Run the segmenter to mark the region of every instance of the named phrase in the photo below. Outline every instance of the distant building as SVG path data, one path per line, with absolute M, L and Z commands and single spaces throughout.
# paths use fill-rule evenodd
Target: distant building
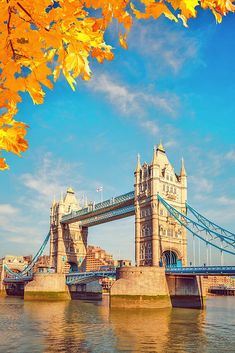
M 212 287 L 220 287 L 235 288 L 235 278 L 230 276 L 208 276 L 206 279 L 207 287 L 207 291 Z
M 131 265 L 131 260 L 130 260 L 124 259 L 126 260 L 118 260 L 117 263 L 117 267 L 130 267 Z
M 86 271 L 98 271 L 105 267 L 106 269 L 109 267 L 114 267 L 114 263 L 113 256 L 109 254 L 103 249 L 99 247 L 95 246 L 88 246 L 87 248 L 86 261 Z

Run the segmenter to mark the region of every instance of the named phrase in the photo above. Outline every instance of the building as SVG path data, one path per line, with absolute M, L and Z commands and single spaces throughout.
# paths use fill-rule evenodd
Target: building
M 117 260 L 117 267 L 127 267 L 131 266 L 131 260 L 123 259 L 119 260 Z
M 113 256 L 109 254 L 103 249 L 99 247 L 95 246 L 89 246 L 87 247 L 86 264 L 86 271 L 97 271 L 101 269 L 103 268 L 101 267 L 114 267 L 115 263 L 113 259 Z
M 222 287 L 231 288 L 235 288 L 235 277 L 227 276 L 209 276 L 205 278 L 206 280 L 206 284 L 207 290 L 208 292 L 210 288 L 215 287 Z
M 141 165 L 139 156 L 138 156 L 135 174 L 135 242 L 136 266 L 161 266 L 165 265 L 178 266 L 187 266 L 187 244 L 186 229 L 178 223 L 175 219 L 158 200 L 157 195 L 159 195 L 179 211 L 186 215 L 187 185 L 187 178 L 183 158 L 181 164 L 181 169 L 179 174 L 176 173 L 166 154 L 165 149 L 161 143 L 154 149 L 153 158 L 150 164 L 145 163 Z

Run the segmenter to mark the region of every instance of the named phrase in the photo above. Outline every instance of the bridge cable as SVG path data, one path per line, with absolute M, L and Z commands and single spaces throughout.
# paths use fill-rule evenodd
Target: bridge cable
M 191 219 L 184 214 L 179 211 L 169 204 L 158 194 L 157 197 L 158 199 L 179 223 L 184 227 L 189 230 L 189 232 L 193 234 L 197 237 L 203 241 L 207 243 L 207 245 L 210 245 L 219 250 L 221 250 L 221 247 L 211 241 L 217 240 L 217 238 L 222 239 L 226 242 L 228 243 L 226 238 L 224 240 L 224 236 L 208 228 L 204 225 L 196 222 Z M 230 254 L 235 255 L 235 247 L 233 244 L 229 243 L 230 246 L 232 246 L 232 250 L 228 249 L 224 247 L 223 251 Z M 197 233 L 199 232 L 204 231 L 207 235 L 208 233 L 211 237 L 210 239 L 206 239 Z M 190 226 L 195 228 L 197 230 L 196 231 L 190 228 Z

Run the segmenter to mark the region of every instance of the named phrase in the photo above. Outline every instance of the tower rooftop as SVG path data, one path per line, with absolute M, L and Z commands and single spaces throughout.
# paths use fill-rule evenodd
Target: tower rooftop
M 160 142 L 157 148 L 157 150 L 158 150 L 165 153 L 165 150 L 161 141 Z

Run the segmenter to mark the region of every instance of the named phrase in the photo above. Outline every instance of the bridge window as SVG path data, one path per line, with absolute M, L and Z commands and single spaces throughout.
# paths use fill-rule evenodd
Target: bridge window
M 163 184 L 163 191 L 165 191 L 165 184 Z
M 152 235 L 151 234 L 151 228 L 147 226 L 143 226 L 141 233 L 143 237 L 148 236 Z
M 163 216 L 164 214 L 163 209 L 160 209 L 160 215 Z
M 175 267 L 177 264 L 177 255 L 174 251 L 168 250 L 166 251 L 164 251 L 162 255 L 162 259 L 164 266 L 171 266 Z

